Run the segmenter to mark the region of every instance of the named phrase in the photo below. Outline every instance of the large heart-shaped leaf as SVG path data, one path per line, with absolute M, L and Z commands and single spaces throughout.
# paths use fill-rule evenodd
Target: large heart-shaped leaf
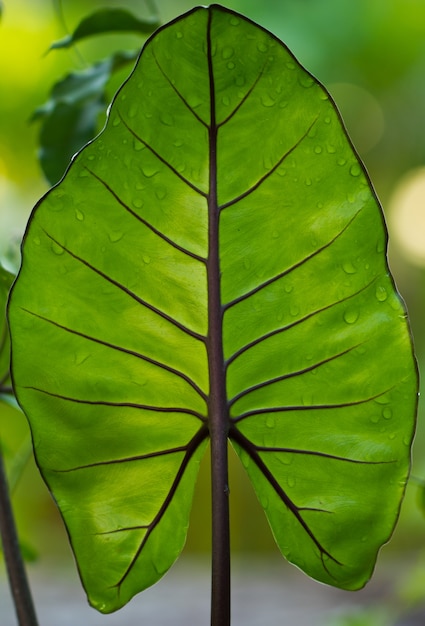
M 76 157 L 62 182 L 49 192 L 33 212 L 25 238 L 23 264 L 10 303 L 14 381 L 18 398 L 30 420 L 38 463 L 64 517 L 90 602 L 104 612 L 113 610 L 162 576 L 183 548 L 197 469 L 211 431 L 228 435 L 247 470 L 283 554 L 316 579 L 351 590 L 363 586 L 371 574 L 378 549 L 393 531 L 407 477 L 416 403 L 416 374 L 405 310 L 395 290 L 386 262 L 386 232 L 378 202 L 327 92 L 298 63 L 279 40 L 244 18 L 215 4 L 208 8 L 197 8 L 158 31 L 145 45 L 136 69 L 115 98 L 105 131 Z

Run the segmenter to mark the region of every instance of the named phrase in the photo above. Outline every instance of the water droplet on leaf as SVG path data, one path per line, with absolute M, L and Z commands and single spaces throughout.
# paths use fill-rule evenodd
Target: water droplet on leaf
M 271 97 L 271 96 L 267 94 L 263 94 L 261 97 L 261 101 L 262 105 L 268 108 L 272 107 L 276 104 L 276 100 Z
M 362 171 L 360 166 L 359 163 L 354 163 L 350 168 L 350 174 L 355 177 L 357 177 L 361 174 L 361 170 Z
M 78 209 L 76 209 L 75 212 L 76 219 L 79 221 L 83 221 L 84 219 L 84 214 Z
M 266 421 L 266 426 L 271 429 L 275 427 L 276 423 L 275 417 L 272 415 L 268 415 Z
M 344 318 L 345 322 L 349 324 L 353 324 L 357 321 L 359 317 L 359 313 L 358 310 L 352 308 L 348 308 L 344 313 Z
M 350 275 L 351 274 L 355 274 L 357 271 L 356 267 L 349 261 L 345 261 L 342 267 L 345 273 Z
M 233 55 L 234 57 L 234 50 L 232 47 L 228 46 L 227 46 L 225 47 L 224 47 L 221 54 L 223 59 L 226 60 L 230 59 Z
M 52 242 L 51 245 L 51 249 L 54 253 L 54 254 L 58 255 L 58 256 L 63 254 L 64 252 L 64 248 L 60 245 L 55 242 Z
M 381 286 L 377 286 L 376 291 L 376 298 L 377 298 L 379 302 L 383 302 L 387 299 L 388 295 L 386 290 L 385 287 Z

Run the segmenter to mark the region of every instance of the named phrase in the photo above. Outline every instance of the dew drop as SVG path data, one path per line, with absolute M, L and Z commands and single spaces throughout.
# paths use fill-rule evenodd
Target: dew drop
M 287 482 L 288 486 L 292 488 L 295 487 L 296 483 L 296 479 L 292 477 L 288 477 L 287 480 Z
M 349 275 L 354 274 L 358 271 L 357 270 L 355 266 L 349 261 L 345 262 L 344 262 L 342 266 L 344 272 Z
M 266 43 L 262 42 L 260 42 L 257 44 L 257 48 L 260 52 L 264 53 L 268 51 L 268 47 Z
M 55 242 L 52 242 L 51 246 L 51 250 L 57 255 L 59 256 L 63 254 L 64 252 L 64 248 Z
M 268 417 L 267 415 L 266 424 L 267 428 L 273 429 L 275 427 L 276 423 L 275 417 L 273 415 L 269 415 Z
M 381 239 L 377 241 L 376 250 L 379 254 L 380 253 L 384 252 L 385 248 L 385 242 Z
M 336 149 L 334 145 L 332 144 L 328 144 L 326 149 L 328 154 L 334 154 L 336 153 Z
M 151 257 L 149 255 L 145 254 L 143 254 L 142 258 L 144 263 L 146 264 L 150 264 L 151 260 Z
M 279 460 L 282 464 L 287 465 L 291 465 L 293 461 L 293 454 L 288 453 L 284 453 L 284 454 L 279 455 Z
M 143 204 L 143 200 L 139 197 L 137 197 L 133 199 L 133 206 L 138 209 L 142 208 Z
M 157 189 L 156 188 L 155 193 L 156 197 L 160 200 L 162 200 L 166 197 L 167 193 L 165 189 L 161 188 Z
M 296 305 L 292 305 L 290 308 L 290 314 L 293 318 L 294 317 L 298 316 L 300 312 L 300 308 Z
M 84 214 L 78 209 L 76 209 L 75 212 L 76 219 L 79 221 L 83 221 L 84 219 Z
M 383 417 L 388 420 L 392 418 L 392 410 L 388 407 L 386 407 L 382 412 Z
M 176 147 L 182 147 L 184 145 L 184 141 L 180 139 L 178 139 L 174 141 L 173 144 Z
M 135 118 L 138 112 L 138 105 L 137 103 L 133 103 L 130 107 L 128 111 L 128 114 L 129 118 Z
M 300 85 L 305 88 L 310 88 L 313 86 L 314 82 L 313 78 L 307 74 L 305 73 L 300 76 L 299 81 Z
M 33 243 L 38 246 L 39 246 L 41 242 L 39 237 L 37 236 L 33 238 Z
M 248 467 L 250 462 L 250 458 L 248 454 L 244 451 L 241 451 L 240 456 L 241 461 L 243 465 L 247 470 Z
M 316 206 L 317 206 L 318 209 L 322 209 L 323 207 L 323 203 L 321 202 L 317 202 Z
M 345 158 L 340 158 L 337 160 L 337 164 L 340 166 L 345 166 L 347 162 Z
M 361 172 L 362 171 L 360 166 L 359 163 L 354 163 L 350 168 L 350 173 L 353 177 L 357 177 L 360 176 Z
M 293 285 L 288 284 L 286 285 L 285 285 L 284 289 L 287 294 L 291 293 L 293 290 Z
M 225 46 L 227 47 L 224 47 L 221 54 L 223 59 L 223 60 L 227 60 L 234 56 L 234 51 L 233 47 L 229 46 Z
M 263 509 L 267 509 L 269 505 L 269 501 L 267 497 L 263 495 L 260 495 L 260 502 Z
M 330 116 L 326 116 L 324 119 L 324 121 L 326 124 L 330 124 L 331 120 Z
M 246 81 L 244 76 L 243 75 L 239 75 L 235 80 L 235 84 L 240 87 L 244 86 Z
M 139 152 L 144 150 L 145 148 L 144 144 L 142 144 L 139 140 L 135 139 L 134 139 L 133 143 L 133 147 L 135 151 Z
M 274 106 L 276 104 L 276 100 L 274 99 L 269 95 L 267 94 L 265 94 L 261 96 L 261 101 L 262 105 L 268 108 L 270 108 Z
M 279 232 L 277 231 L 273 231 L 272 234 L 272 238 L 274 239 L 278 239 L 279 237 Z
M 120 125 L 121 121 L 119 117 L 115 117 L 112 123 L 113 126 L 116 127 Z
M 85 169 L 84 169 L 80 171 L 79 176 L 79 177 L 84 178 L 88 177 L 89 176 L 89 172 Z
M 381 286 L 377 286 L 376 291 L 375 290 L 376 297 L 379 302 L 383 302 L 387 299 L 388 295 L 386 290 L 385 287 Z
M 177 31 L 176 36 L 177 39 L 181 39 L 185 36 L 184 35 L 181 31 Z
M 233 26 L 238 26 L 240 24 L 240 20 L 236 17 L 232 16 L 229 21 L 229 23 Z
M 310 186 L 312 185 L 312 181 L 311 178 L 306 178 L 305 181 L 306 186 Z
M 374 415 L 370 417 L 370 420 L 373 424 L 377 424 L 379 421 L 379 417 L 378 415 Z
M 287 61 L 285 64 L 288 70 L 294 70 L 296 67 L 295 63 L 292 61 Z
M 116 243 L 120 241 L 123 237 L 123 232 L 121 231 L 112 231 L 108 233 L 109 239 L 111 243 Z
M 144 164 L 143 163 L 142 168 L 143 174 L 148 178 L 150 178 L 156 175 L 159 171 L 156 165 Z
M 390 433 L 388 436 L 390 440 L 394 440 L 396 437 L 396 433 Z
M 344 319 L 347 324 L 353 324 L 358 320 L 359 316 L 359 312 L 355 309 L 350 308 L 345 311 L 344 315 Z
M 174 119 L 171 114 L 166 113 L 162 113 L 160 117 L 161 123 L 167 126 L 173 126 L 174 124 Z
M 284 100 L 281 100 L 279 103 L 279 107 L 283 109 L 287 107 L 288 105 L 288 101 Z
M 227 69 L 232 70 L 235 68 L 235 64 L 233 62 L 229 62 L 228 64 L 227 62 Z
M 223 105 L 228 106 L 230 105 L 230 98 L 228 96 L 224 96 L 222 99 L 222 101 Z

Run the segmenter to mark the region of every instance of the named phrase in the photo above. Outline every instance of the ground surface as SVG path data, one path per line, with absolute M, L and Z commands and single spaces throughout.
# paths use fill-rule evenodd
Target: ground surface
M 75 571 L 67 569 L 46 570 L 42 564 L 30 567 L 30 575 L 40 626 L 136 626 L 140 625 L 159 626 L 208 626 L 210 597 L 209 564 L 205 561 L 183 557 L 157 585 L 136 597 L 123 609 L 115 614 L 104 616 L 89 608 Z M 284 626 L 292 624 L 299 626 L 327 626 L 340 614 L 358 610 L 362 606 L 379 606 L 380 602 L 388 600 L 388 595 L 391 591 L 385 579 L 385 572 L 377 571 L 372 582 L 362 591 L 353 593 L 336 590 L 312 581 L 282 560 L 235 559 L 233 564 L 232 585 L 232 626 Z M 3 575 L 0 579 L 0 626 L 16 626 L 17 622 L 6 581 Z

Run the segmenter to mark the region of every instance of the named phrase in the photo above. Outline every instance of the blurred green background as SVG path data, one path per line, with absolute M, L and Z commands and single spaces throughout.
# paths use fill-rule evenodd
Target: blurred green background
M 420 369 L 425 369 L 425 0 L 246 0 L 228 0 L 225 5 L 246 15 L 271 31 L 285 42 L 302 64 L 326 86 L 339 106 L 352 139 L 367 168 L 384 208 L 390 235 L 390 263 L 396 282 L 409 310 Z M 113 6 L 127 7 L 142 17 L 150 15 L 153 2 L 106 0 L 4 0 L 0 35 L 0 255 L 11 267 L 16 261 L 16 251 L 32 206 L 48 188 L 37 159 L 39 125 L 28 123 L 34 109 L 47 100 L 52 84 L 70 71 L 83 68 L 117 50 L 141 47 L 140 37 L 109 35 L 82 43 L 75 49 L 46 52 L 51 42 L 64 36 L 86 15 L 98 7 Z M 49 494 L 40 479 L 34 463 L 31 458 L 13 496 L 20 535 L 24 543 L 39 553 L 40 559 L 68 559 L 69 551 L 62 525 Z M 232 458 L 231 477 L 232 545 L 235 552 L 276 552 L 271 535 L 250 487 L 237 463 Z M 414 479 L 409 486 L 399 525 L 390 546 L 384 549 L 394 554 L 423 553 L 425 570 L 425 518 L 419 506 L 423 490 Z M 208 464 L 204 462 L 197 488 L 187 549 L 196 552 L 207 552 L 210 546 Z M 17 410 L 0 403 L 0 432 L 9 469 L 16 449 L 27 435 L 26 420 Z M 162 23 L 166 22 L 197 4 L 189 0 L 157 0 L 155 4 Z M 420 417 L 414 452 L 414 477 L 425 479 L 425 430 Z M 110 98 L 124 76 L 120 75 L 110 87 Z

